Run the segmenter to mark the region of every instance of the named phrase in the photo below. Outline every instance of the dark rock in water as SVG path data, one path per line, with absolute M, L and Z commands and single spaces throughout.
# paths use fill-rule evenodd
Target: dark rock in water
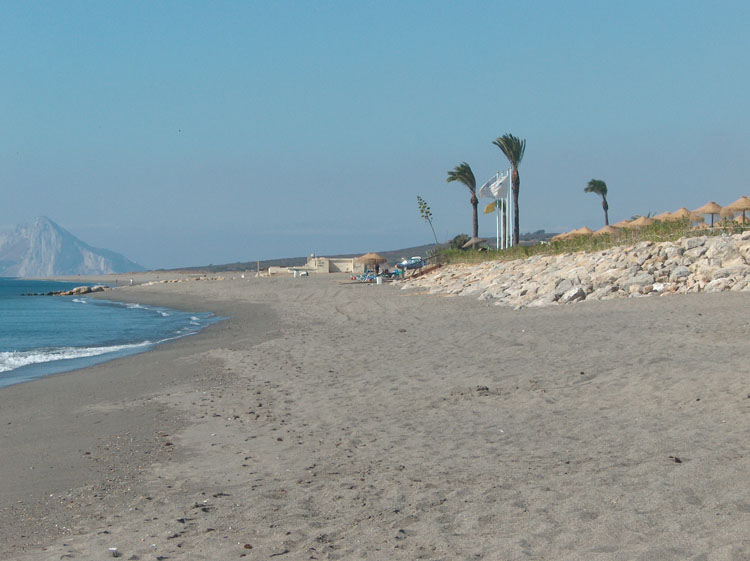
M 100 292 L 111 288 L 105 285 L 95 285 L 93 286 L 79 286 L 67 291 L 61 291 L 42 293 L 23 293 L 22 296 L 72 296 L 83 295 L 93 293 Z
M 47 218 L 41 216 L 31 225 L 21 225 L 11 232 L 0 233 L 0 276 L 19 277 L 43 277 L 77 275 L 91 275 L 120 273 L 145 270 L 141 266 L 115 252 L 90 246 Z
M 108 287 L 101 285 L 96 285 L 92 286 L 82 286 L 76 287 L 68 291 L 63 291 L 47 293 L 49 295 L 68 296 L 72 296 L 83 295 L 97 292 L 101 292 L 107 289 Z

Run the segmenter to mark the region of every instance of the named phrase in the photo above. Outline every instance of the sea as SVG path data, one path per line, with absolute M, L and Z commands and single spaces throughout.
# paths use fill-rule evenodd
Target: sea
M 0 388 L 53 374 L 86 367 L 112 359 L 147 351 L 160 343 L 195 334 L 205 327 L 222 319 L 210 313 L 193 313 L 155 306 L 116 302 L 84 296 L 62 296 L 30 295 L 69 290 L 83 283 L 76 283 L 0 278 Z

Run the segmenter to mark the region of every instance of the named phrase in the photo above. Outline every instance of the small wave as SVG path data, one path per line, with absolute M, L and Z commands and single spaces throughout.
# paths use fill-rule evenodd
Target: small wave
M 47 349 L 38 349 L 31 351 L 14 351 L 0 352 L 0 372 L 5 372 L 33 364 L 43 363 L 55 361 L 89 357 L 126 350 L 148 347 L 152 345 L 152 341 L 145 341 L 140 343 L 99 347 L 66 347 Z
M 72 302 L 85 304 L 88 302 L 84 299 L 73 298 Z
M 126 302 L 125 307 L 129 309 L 148 309 L 148 307 L 140 304 L 134 303 L 127 303 Z

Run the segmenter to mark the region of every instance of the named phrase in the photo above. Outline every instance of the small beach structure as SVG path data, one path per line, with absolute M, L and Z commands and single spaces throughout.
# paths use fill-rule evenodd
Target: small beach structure
M 660 221 L 668 221 L 672 219 L 672 213 L 668 211 L 666 211 L 652 217 L 653 220 Z
M 692 214 L 686 207 L 682 207 L 676 211 L 671 214 L 670 220 L 676 221 L 685 219 L 692 220 Z
M 709 202 L 697 209 L 693 211 L 693 215 L 711 215 L 711 227 L 715 226 L 714 225 L 714 215 L 718 215 L 722 212 L 722 207 L 713 201 L 709 201 Z
M 470 248 L 474 248 L 479 245 L 485 243 L 486 243 L 487 239 L 483 238 L 471 237 L 466 243 L 462 245 L 462 248 L 466 249 Z
M 556 235 L 551 238 L 550 241 L 553 242 L 558 241 L 562 241 L 570 238 L 571 237 L 569 232 L 565 232 Z
M 618 229 L 610 225 L 607 225 L 593 232 L 593 236 L 610 235 L 616 235 L 619 231 Z
M 387 259 L 378 254 L 373 252 L 370 252 L 356 258 L 355 261 L 363 264 L 366 269 L 370 270 L 374 270 L 378 267 L 383 263 L 387 262 Z
M 724 209 L 733 212 L 741 212 L 743 218 L 746 218 L 746 211 L 750 210 L 750 197 L 743 196 L 734 202 L 724 207 Z
M 640 217 L 627 223 L 628 224 L 623 227 L 628 228 L 640 228 L 654 224 L 654 220 L 650 218 L 644 216 L 640 216 Z
M 578 236 L 582 236 L 589 235 L 593 234 L 593 230 L 592 230 L 586 226 L 583 226 L 583 227 L 573 230 L 569 232 L 569 236 L 573 237 Z

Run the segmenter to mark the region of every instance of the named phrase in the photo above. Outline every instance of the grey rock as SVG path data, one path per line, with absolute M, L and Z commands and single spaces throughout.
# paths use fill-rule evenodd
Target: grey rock
M 690 272 L 688 268 L 684 266 L 676 266 L 672 271 L 669 277 L 671 281 L 675 281 L 689 276 Z
M 563 304 L 570 303 L 585 299 L 586 295 L 584 291 L 581 287 L 573 287 L 566 292 L 560 297 L 558 301 Z

